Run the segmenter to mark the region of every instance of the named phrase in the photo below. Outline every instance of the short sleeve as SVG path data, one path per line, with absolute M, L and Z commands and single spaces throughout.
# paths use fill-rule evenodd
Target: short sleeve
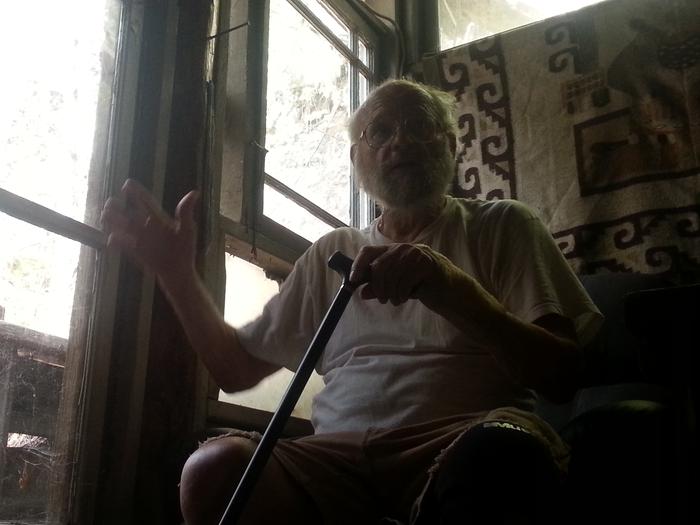
M 550 233 L 539 218 L 525 205 L 516 201 L 501 201 L 499 211 L 494 210 L 481 235 L 489 235 L 490 249 L 485 251 L 490 256 L 485 269 L 491 280 L 494 293 L 509 311 L 526 322 L 531 322 L 547 314 L 555 313 L 571 319 L 575 327 L 579 343 L 583 345 L 592 339 L 602 322 L 603 316 L 591 299 L 559 249 Z
M 353 232 L 348 228 L 339 228 L 332 231 L 314 243 L 296 262 L 292 271 L 282 284 L 279 293 L 270 299 L 259 317 L 237 330 L 239 340 L 245 349 L 252 355 L 266 361 L 293 371 L 297 368 L 337 291 L 341 280 L 338 274 L 328 268 L 327 264 L 329 255 L 339 249 L 352 256 L 356 251 L 351 242 Z
M 293 270 L 281 285 L 279 293 L 272 297 L 265 306 L 261 315 L 236 331 L 240 342 L 251 355 L 266 361 L 293 371 L 298 366 L 313 335 L 316 317 L 314 299 L 310 293 L 311 287 L 307 277 L 314 274 L 314 257 L 310 248 L 295 264 Z

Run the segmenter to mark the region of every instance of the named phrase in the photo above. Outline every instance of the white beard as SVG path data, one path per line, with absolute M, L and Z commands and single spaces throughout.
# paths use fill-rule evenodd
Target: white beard
M 435 204 L 444 196 L 454 175 L 454 163 L 451 155 L 446 154 L 436 158 L 423 171 L 420 177 L 408 177 L 404 174 L 382 173 L 381 166 L 373 170 L 367 170 L 359 162 L 356 166 L 356 174 L 358 178 L 359 185 L 385 208 L 402 209 L 416 209 Z

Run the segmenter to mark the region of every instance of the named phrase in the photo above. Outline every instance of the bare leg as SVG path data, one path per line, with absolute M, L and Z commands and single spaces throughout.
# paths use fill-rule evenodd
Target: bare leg
M 183 516 L 187 525 L 217 525 L 256 447 L 256 443 L 243 437 L 225 437 L 208 442 L 190 456 L 183 469 L 180 486 L 180 500 Z M 312 525 L 321 523 L 320 515 L 309 495 L 290 477 L 275 458 L 271 456 L 247 504 L 241 520 L 241 525 L 249 524 L 262 525 L 285 524 L 297 524 Z

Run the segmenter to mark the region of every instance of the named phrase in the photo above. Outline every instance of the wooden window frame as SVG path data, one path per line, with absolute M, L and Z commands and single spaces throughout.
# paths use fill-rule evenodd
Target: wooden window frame
M 222 209 L 218 216 L 213 214 L 211 229 L 216 237 L 210 248 L 208 269 L 205 273 L 205 280 L 217 304 L 222 308 L 225 288 L 224 252 L 240 256 L 276 277 L 283 278 L 291 271 L 292 263 L 311 245 L 309 241 L 263 214 L 263 188 L 267 184 L 331 227 L 344 227 L 344 223 L 264 171 L 265 107 L 264 95 L 266 91 L 267 32 L 270 0 L 248 0 L 236 3 L 239 12 L 233 13 L 231 0 L 220 0 L 212 92 L 209 109 L 212 121 L 209 171 L 214 174 L 210 202 L 213 210 Z M 359 73 L 368 75 L 371 87 L 387 76 L 391 58 L 383 49 L 392 37 L 387 27 L 359 2 L 352 0 L 325 0 L 329 7 L 352 32 L 351 47 L 346 47 L 300 0 L 286 0 L 349 61 L 352 70 L 350 91 L 353 110 L 359 103 Z M 262 430 L 270 416 L 269 412 L 218 401 L 218 387 L 210 380 L 207 397 L 207 425 L 230 426 Z M 308 432 L 310 423 L 305 419 L 291 418 L 288 434 Z M 230 188 L 226 166 L 238 166 L 242 174 L 237 187 Z M 362 64 L 357 56 L 360 37 L 368 48 L 369 65 Z M 237 189 L 242 196 L 242 201 L 230 213 L 225 195 L 234 195 Z M 355 218 L 359 206 L 356 198 L 351 201 Z M 357 187 L 352 187 L 353 196 L 358 194 Z M 235 108 L 247 108 L 243 114 Z

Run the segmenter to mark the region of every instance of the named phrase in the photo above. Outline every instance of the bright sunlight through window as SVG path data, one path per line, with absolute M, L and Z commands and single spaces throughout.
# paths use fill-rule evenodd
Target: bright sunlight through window
M 87 328 L 93 307 L 92 284 L 97 253 L 80 242 L 49 231 L 80 223 L 84 230 L 95 232 L 101 197 L 114 72 L 120 9 L 118 0 L 73 0 L 67 3 L 50 0 L 0 2 L 0 60 L 5 74 L 0 87 L 0 327 L 0 523 L 59 523 L 51 517 L 71 505 L 69 493 L 73 483 L 72 459 L 63 463 L 55 458 L 71 457 L 77 426 L 73 423 L 82 382 L 77 378 L 78 364 L 88 350 Z M 19 209 L 27 213 L 19 218 L 8 215 Z
M 105 1 L 74 0 L 69 10 L 65 3 L 45 0 L 38 2 L 3 2 L 0 8 L 0 62 L 7 74 L 0 88 L 0 187 L 79 221 L 84 220 L 88 186 L 87 181 L 92 154 L 98 92 L 102 71 L 100 53 L 105 37 Z M 39 229 L 21 225 L 0 212 L 0 304 L 5 310 L 5 321 L 61 337 L 68 336 L 79 246 Z
M 605 0 L 439 0 L 440 42 L 440 49 L 447 49 L 551 17 L 576 10 L 586 6 L 598 3 Z
M 297 194 L 325 211 L 343 224 L 352 224 L 353 190 L 347 124 L 354 107 L 352 87 L 356 83 L 360 102 L 367 91 L 369 82 L 340 50 L 339 46 L 367 63 L 371 52 L 366 44 L 322 2 L 315 0 L 304 0 L 303 5 L 314 13 L 336 40 L 332 42 L 320 32 L 290 2 L 280 1 L 270 3 L 266 109 L 265 171 Z M 266 183 L 264 197 L 264 215 L 312 241 L 335 227 L 316 218 L 291 198 L 281 194 Z
M 237 257 L 226 254 L 226 270 L 227 280 L 225 302 L 225 318 L 233 327 L 239 327 L 256 318 L 262 311 L 264 305 L 279 289 L 277 282 L 267 278 L 262 269 Z M 266 378 L 253 388 L 246 391 L 230 394 L 220 391 L 219 400 L 262 410 L 275 411 L 293 375 L 290 371 L 283 369 Z M 299 417 L 310 418 L 312 396 L 321 389 L 322 383 L 321 377 L 314 372 L 292 415 Z

